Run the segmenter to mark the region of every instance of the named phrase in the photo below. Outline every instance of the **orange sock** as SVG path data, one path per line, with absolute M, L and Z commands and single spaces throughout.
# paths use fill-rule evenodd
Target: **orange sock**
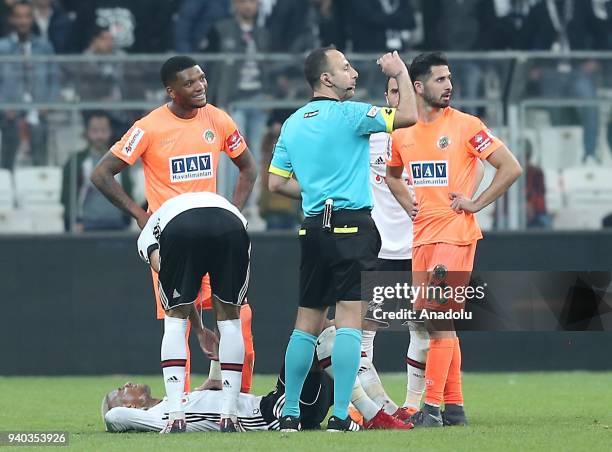
M 443 395 L 450 366 L 453 356 L 455 344 L 455 338 L 444 338 L 440 339 L 430 339 L 430 347 L 427 355 L 425 377 L 426 386 L 425 397 L 425 403 L 435 406 L 440 406 L 443 401 Z
M 186 338 L 187 346 L 187 356 L 185 369 L 184 392 L 186 393 L 190 393 L 190 355 L 189 338 L 191 327 L 191 323 L 187 322 Z
M 250 305 L 246 304 L 241 307 L 240 315 L 245 352 L 242 373 L 241 392 L 245 393 L 249 393 L 251 389 L 255 356 L 251 327 L 252 317 L 252 313 Z
M 445 404 L 454 404 L 463 405 L 462 385 L 461 374 L 461 353 L 459 339 L 456 337 L 453 352 L 453 357 L 449 369 L 445 387 L 444 390 L 444 400 Z

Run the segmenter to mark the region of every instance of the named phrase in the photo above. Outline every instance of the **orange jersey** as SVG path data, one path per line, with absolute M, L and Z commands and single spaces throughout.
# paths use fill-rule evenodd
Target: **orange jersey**
M 197 115 L 190 119 L 182 119 L 173 114 L 167 105 L 159 107 L 135 123 L 111 149 L 112 154 L 131 165 L 141 158 L 145 177 L 145 193 L 150 211 L 155 211 L 167 200 L 182 193 L 205 191 L 216 192 L 217 170 L 221 151 L 226 152 L 232 159 L 238 156 L 248 147 L 229 114 L 209 104 L 197 110 Z
M 457 213 L 452 210 L 449 193 L 456 192 L 468 197 L 472 195 L 477 175 L 477 159 L 485 159 L 504 143 L 494 136 L 478 118 L 447 106 L 439 118 L 430 123 L 419 122 L 412 127 L 395 130 L 392 135 L 392 152 L 387 161 L 388 166 L 405 166 L 411 176 L 418 204 L 418 214 L 413 222 L 414 246 L 440 242 L 458 245 L 467 245 L 483 237 L 474 214 Z

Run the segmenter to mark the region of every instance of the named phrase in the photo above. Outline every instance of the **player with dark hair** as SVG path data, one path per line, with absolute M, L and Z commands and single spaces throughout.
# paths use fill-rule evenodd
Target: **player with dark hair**
M 385 74 L 397 80 L 401 96 L 398 108 L 380 108 L 368 104 L 348 101 L 354 96 L 358 74 L 342 53 L 330 47 L 313 50 L 305 60 L 304 74 L 313 91 L 313 99 L 293 114 L 283 125 L 269 170 L 269 189 L 302 201 L 305 218 L 299 233 L 301 248 L 300 295 L 297 319 L 287 347 L 285 361 L 287 380 L 286 401 L 281 422 L 284 431 L 298 431 L 300 422 L 299 394 L 314 352 L 317 335 L 322 331 L 329 307 L 335 306 L 336 338 L 332 355 L 334 366 L 334 412 L 328 423 L 329 431 L 353 431 L 357 429 L 348 416 L 348 404 L 359 366 L 362 316 L 361 272 L 375 270 L 380 238 L 370 214 L 372 203 L 369 181 L 369 152 L 368 139 L 370 134 L 412 125 L 416 120 L 416 110 L 411 83 L 406 66 L 396 52 L 383 55 L 378 62 Z
M 165 201 L 181 194 L 193 192 L 217 192 L 217 169 L 222 152 L 226 153 L 240 170 L 232 201 L 239 209 L 243 208 L 254 186 L 257 170 L 253 157 L 234 122 L 226 113 L 207 102 L 208 83 L 202 69 L 192 58 L 185 56 L 173 56 L 162 65 L 160 75 L 171 102 L 156 109 L 135 123 L 98 163 L 91 176 L 92 182 L 113 203 L 136 219 L 140 228 L 144 227 L 151 213 L 156 211 Z M 148 204 L 148 212 L 132 199 L 115 180 L 114 176 L 130 165 L 134 164 L 140 158 L 142 162 L 145 175 L 145 193 Z M 245 392 L 250 389 L 254 356 L 250 326 L 250 308 L 246 305 L 241 308 L 242 332 L 236 332 L 235 339 L 245 343 L 245 355 L 242 388 Z M 207 275 L 194 298 L 196 308 L 211 309 L 211 290 Z M 156 274 L 152 271 L 157 302 L 157 316 L 171 322 L 165 315 L 160 298 Z M 189 388 L 189 357 L 182 361 L 186 373 L 185 390 Z M 227 380 L 224 374 L 229 371 L 221 364 L 220 374 Z M 188 324 L 177 327 L 188 335 Z
M 394 132 L 392 136 L 392 156 L 387 162 L 386 180 L 393 194 L 413 220 L 413 287 L 457 287 L 467 285 L 473 266 L 476 244 L 482 235 L 474 214 L 501 197 L 520 175 L 522 170 L 516 159 L 504 144 L 477 118 L 449 107 L 452 91 L 451 73 L 446 59 L 442 53 L 425 53 L 416 57 L 410 66 L 410 72 L 417 98 L 418 122 L 414 127 Z M 444 425 L 439 406 L 445 404 L 444 423 L 451 425 L 463 425 L 467 423 L 464 409 L 461 382 L 461 352 L 453 320 L 426 317 L 426 325 L 431 337 L 425 372 L 426 389 L 424 407 L 410 418 L 416 426 L 435 427 Z M 462 305 L 453 299 L 418 296 L 414 308 L 427 313 L 463 309 Z M 472 199 L 479 171 L 479 160 L 486 160 L 497 170 L 492 182 L 476 199 Z M 408 169 L 415 191 L 416 203 L 406 185 L 402 175 L 404 168 Z

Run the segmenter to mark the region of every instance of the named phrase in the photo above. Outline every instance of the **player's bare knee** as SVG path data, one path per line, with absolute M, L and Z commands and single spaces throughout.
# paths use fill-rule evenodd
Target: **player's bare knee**
M 186 319 L 188 318 L 192 308 L 192 304 L 188 304 L 190 305 L 183 305 L 175 307 L 165 311 L 166 316 L 175 318 Z
M 215 296 L 213 296 L 213 305 L 217 321 L 234 320 L 240 318 L 240 306 L 234 305 L 229 303 L 225 303 L 221 301 Z

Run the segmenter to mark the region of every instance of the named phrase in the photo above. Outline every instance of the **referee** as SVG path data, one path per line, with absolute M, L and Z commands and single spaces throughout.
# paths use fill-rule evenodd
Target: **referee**
M 313 91 L 313 99 L 293 114 L 283 125 L 269 170 L 269 190 L 301 200 L 305 218 L 299 233 L 301 250 L 299 307 L 295 327 L 286 350 L 286 401 L 280 421 L 282 431 L 296 431 L 300 429 L 299 395 L 312 360 L 317 336 L 321 331 L 329 306 L 335 306 L 337 335 L 332 354 L 334 370 L 334 410 L 328 424 L 328 431 L 354 431 L 360 428 L 348 417 L 348 406 L 360 359 L 362 310 L 361 291 L 361 272 L 375 270 L 381 240 L 371 216 L 372 201 L 369 183 L 369 134 L 415 125 L 417 119 L 415 98 L 407 67 L 396 52 L 384 54 L 377 62 L 385 75 L 397 79 L 400 96 L 398 109 L 377 107 L 367 104 L 347 101 L 354 96 L 358 74 L 342 53 L 331 47 L 313 50 L 305 60 L 305 76 Z

